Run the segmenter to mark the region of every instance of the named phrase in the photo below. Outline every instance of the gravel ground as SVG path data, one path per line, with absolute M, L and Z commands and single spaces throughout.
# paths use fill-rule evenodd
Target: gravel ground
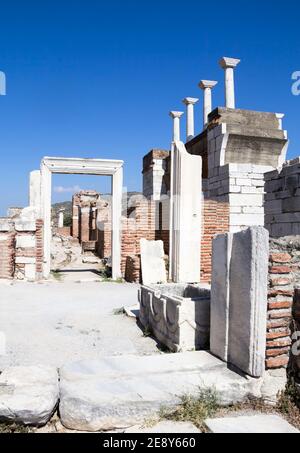
M 4 337 L 6 342 L 6 354 L 0 356 L 0 371 L 8 366 L 45 364 L 59 367 L 67 362 L 85 359 L 96 359 L 100 357 L 125 354 L 144 355 L 159 353 L 154 339 L 144 337 L 135 320 L 124 315 L 117 315 L 113 312 L 124 306 L 130 306 L 137 303 L 137 292 L 138 286 L 129 284 L 107 283 L 100 283 L 50 282 L 38 284 L 17 282 L 10 284 L 0 281 L 0 340 Z M 0 341 L 0 353 L 3 348 Z

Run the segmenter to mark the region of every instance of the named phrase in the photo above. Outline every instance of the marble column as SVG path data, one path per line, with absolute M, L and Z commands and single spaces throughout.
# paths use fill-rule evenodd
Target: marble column
M 203 113 L 203 121 L 204 127 L 207 125 L 208 121 L 208 115 L 211 113 L 212 109 L 212 88 L 216 86 L 218 82 L 217 81 L 201 80 L 199 84 L 199 87 L 203 90 L 204 94 Z
M 169 115 L 170 115 L 173 120 L 173 136 L 172 141 L 180 141 L 180 119 L 184 113 L 185 112 L 171 111 Z
M 200 99 L 190 97 L 186 97 L 182 102 L 186 105 L 187 111 L 187 120 L 186 133 L 187 137 L 186 140 L 187 142 L 194 138 L 195 134 L 194 117 L 194 106 L 199 100 Z
M 58 211 L 58 228 L 63 228 L 64 226 L 64 209 L 62 209 Z
M 226 107 L 229 108 L 235 109 L 235 99 L 234 76 L 234 68 L 239 64 L 241 60 L 233 58 L 225 57 L 223 57 L 220 61 L 220 65 L 225 71 L 225 89 Z

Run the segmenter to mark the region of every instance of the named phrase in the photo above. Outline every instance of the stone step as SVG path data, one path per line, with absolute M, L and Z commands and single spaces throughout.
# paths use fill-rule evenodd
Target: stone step
M 259 390 L 261 384 L 259 380 L 243 376 L 228 369 L 225 363 L 206 352 L 196 352 L 142 357 L 128 356 L 105 358 L 98 361 L 85 361 L 67 365 L 60 370 L 60 414 L 63 425 L 67 428 L 82 431 L 94 431 L 120 429 L 139 424 L 157 414 L 162 407 L 172 407 L 180 403 L 181 397 L 187 394 L 197 397 L 201 388 L 214 388 L 220 404 L 226 405 L 242 401 L 249 395 L 260 396 Z
M 229 417 L 212 419 L 205 420 L 205 423 L 210 432 L 215 433 L 250 433 L 252 434 L 261 433 L 265 434 L 274 433 L 280 434 L 285 433 L 299 433 L 299 431 L 278 415 L 256 414 L 257 415 Z

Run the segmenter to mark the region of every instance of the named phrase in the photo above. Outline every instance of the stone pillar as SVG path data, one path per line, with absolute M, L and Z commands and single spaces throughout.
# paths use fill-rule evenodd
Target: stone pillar
M 204 80 L 200 81 L 199 86 L 204 92 L 203 114 L 203 118 L 204 128 L 208 123 L 208 115 L 211 113 L 212 109 L 212 91 L 211 93 L 212 88 L 216 86 L 218 82 L 214 81 L 213 81 Z
M 88 242 L 90 239 L 90 207 L 81 207 L 80 212 L 80 219 L 81 223 L 80 232 L 80 242 Z
M 200 283 L 201 223 L 202 189 L 201 185 L 202 165 L 202 157 L 189 154 L 182 142 L 174 142 L 171 157 L 171 190 L 170 213 L 170 279 L 176 283 Z
M 121 235 L 122 227 L 121 229 L 122 207 L 123 185 L 123 167 L 120 167 L 114 174 L 112 178 L 112 193 L 113 197 L 112 202 L 112 278 L 116 280 L 122 277 L 121 266 Z
M 31 172 L 30 175 L 29 197 L 29 205 L 30 207 L 34 207 L 37 211 L 38 218 L 41 214 L 41 174 L 40 170 L 36 170 Z
M 186 105 L 187 109 L 187 121 L 186 132 L 187 138 L 186 140 L 187 142 L 194 138 L 195 134 L 194 119 L 194 106 L 199 100 L 200 99 L 190 97 L 186 97 L 182 102 Z
M 169 184 L 168 170 L 169 166 L 168 164 L 170 155 L 169 151 L 158 149 L 152 149 L 143 159 L 143 194 L 146 198 L 151 199 L 157 201 L 161 200 L 162 196 L 167 195 L 170 189 Z
M 216 237 L 213 244 L 213 255 L 212 259 L 213 267 L 211 301 L 211 352 L 215 355 L 235 366 L 245 373 L 256 378 L 263 376 L 265 369 L 267 314 L 269 248 L 269 233 L 262 227 L 252 227 L 244 231 L 235 234 L 229 233 Z
M 171 111 L 170 114 L 171 118 L 173 118 L 173 136 L 172 141 L 180 141 L 180 119 L 184 113 L 184 112 Z
M 227 57 L 223 57 L 220 61 L 220 65 L 225 71 L 225 89 L 226 107 L 229 108 L 235 109 L 235 98 L 234 77 L 234 69 L 240 62 L 240 60 L 238 59 L 231 58 Z
M 58 212 L 58 228 L 63 228 L 64 226 L 64 211 L 65 211 L 64 209 L 60 209 Z
M 283 119 L 285 116 L 285 114 L 277 113 L 276 112 L 276 116 L 278 120 L 279 126 L 279 130 L 283 130 Z

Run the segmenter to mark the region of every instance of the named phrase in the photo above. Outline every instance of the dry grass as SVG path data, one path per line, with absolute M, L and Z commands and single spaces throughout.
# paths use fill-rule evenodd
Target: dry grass
M 213 417 L 216 413 L 219 407 L 217 403 L 217 396 L 214 389 L 206 388 L 208 389 L 200 389 L 198 397 L 187 396 L 182 397 L 182 403 L 173 410 L 162 408 L 160 412 L 160 419 L 183 422 L 191 422 L 198 428 L 203 431 L 206 429 L 204 422 L 207 418 Z

